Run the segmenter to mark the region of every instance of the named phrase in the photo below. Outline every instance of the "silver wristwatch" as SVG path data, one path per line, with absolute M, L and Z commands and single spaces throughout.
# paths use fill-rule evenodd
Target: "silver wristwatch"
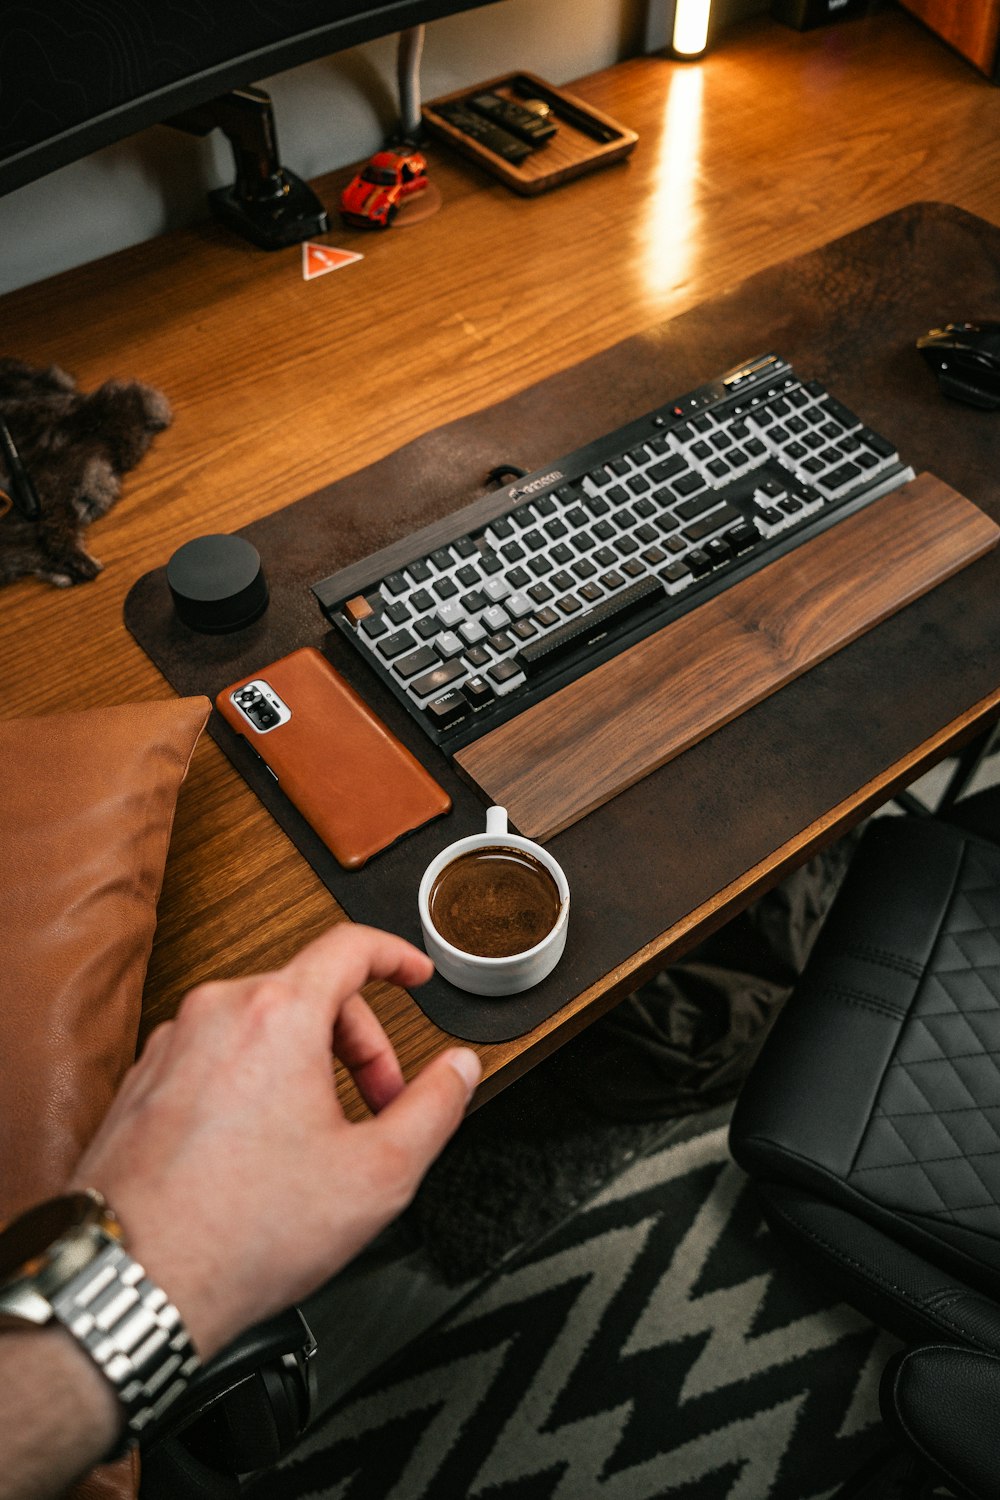
M 89 1190 L 50 1199 L 17 1218 L 0 1231 L 0 1326 L 44 1325 L 55 1319 L 81 1344 L 113 1387 L 124 1410 L 125 1425 L 120 1453 L 136 1442 L 146 1426 L 181 1395 L 200 1363 L 176 1308 L 121 1245 L 121 1225 L 98 1192 Z

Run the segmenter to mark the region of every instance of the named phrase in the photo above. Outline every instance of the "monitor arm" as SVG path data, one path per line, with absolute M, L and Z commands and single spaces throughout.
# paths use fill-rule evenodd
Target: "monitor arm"
M 210 102 L 172 117 L 165 123 L 202 137 L 219 127 L 232 145 L 237 176 L 233 186 L 214 190 L 207 195 L 215 217 L 240 235 L 265 249 L 283 248 L 327 231 L 327 212 L 310 186 L 280 164 L 272 100 L 265 91 L 249 85 L 232 91 Z

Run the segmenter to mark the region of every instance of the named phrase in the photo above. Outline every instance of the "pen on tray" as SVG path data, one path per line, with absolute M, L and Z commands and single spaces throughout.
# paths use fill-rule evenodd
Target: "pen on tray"
M 34 520 L 40 515 L 41 507 L 36 489 L 29 473 L 23 464 L 5 419 L 0 414 L 0 447 L 9 478 L 10 496 L 16 509 L 25 519 Z

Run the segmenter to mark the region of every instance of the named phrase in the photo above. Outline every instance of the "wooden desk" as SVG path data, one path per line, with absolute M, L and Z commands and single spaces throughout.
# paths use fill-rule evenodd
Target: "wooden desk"
M 749 273 L 824 242 L 915 199 L 943 199 L 1000 223 L 1000 94 L 906 15 L 892 12 L 803 35 L 762 19 L 730 33 L 703 63 L 681 67 L 659 58 L 632 60 L 573 87 L 640 133 L 630 163 L 527 203 L 436 148 L 430 159 L 446 208 L 422 226 L 374 237 L 339 229 L 328 240 L 363 251 L 363 262 L 311 283 L 301 281 L 297 250 L 268 256 L 208 225 L 151 242 L 1 300 L 5 350 L 35 363 L 58 362 L 88 388 L 113 375 L 142 378 L 168 393 L 176 421 L 129 481 L 120 504 L 89 533 L 106 571 L 96 582 L 62 593 L 29 581 L 6 589 L 0 615 L 6 715 L 165 696 L 165 683 L 122 626 L 122 602 L 133 581 L 193 535 L 243 526 L 447 420 L 487 405 L 725 290 Z M 182 795 L 147 986 L 146 1024 L 171 1014 L 183 992 L 197 980 L 273 966 L 338 916 L 330 897 L 212 743 L 203 741 Z M 530 1066 L 641 980 L 997 713 L 1000 688 L 969 704 L 791 837 L 775 836 L 767 859 L 733 874 L 706 905 L 687 914 L 535 1031 L 515 1042 L 482 1048 L 485 1098 Z M 382 986 L 372 996 L 408 1072 L 448 1042 L 407 997 Z M 331 201 L 348 174 L 341 171 L 317 185 Z

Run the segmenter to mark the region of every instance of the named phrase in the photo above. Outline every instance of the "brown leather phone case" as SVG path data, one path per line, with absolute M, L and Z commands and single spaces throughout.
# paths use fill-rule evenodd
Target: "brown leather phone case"
M 230 725 L 244 737 L 273 773 L 281 789 L 344 867 L 353 870 L 409 832 L 451 809 L 451 798 L 372 711 L 318 650 L 309 646 L 296 651 L 221 691 L 215 705 Z M 287 720 L 262 731 L 247 719 L 233 697 L 258 681 L 267 685 L 291 714 Z

